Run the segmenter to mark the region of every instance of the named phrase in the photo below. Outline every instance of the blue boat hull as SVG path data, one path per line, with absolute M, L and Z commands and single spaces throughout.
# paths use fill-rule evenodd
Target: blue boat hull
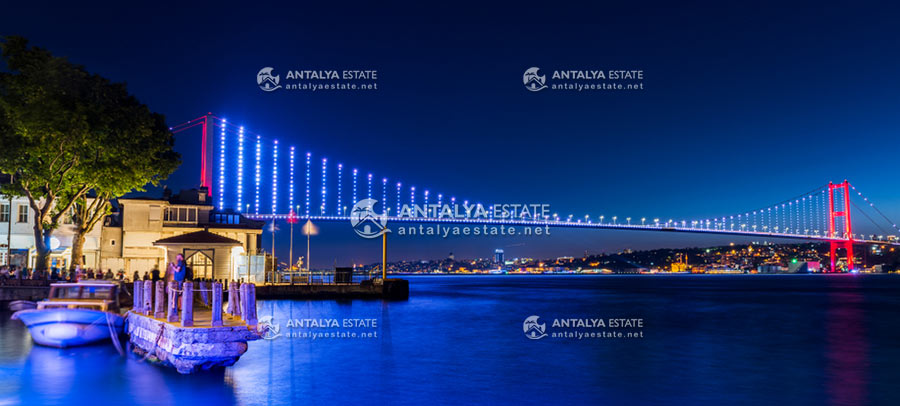
M 103 311 L 86 309 L 33 309 L 20 311 L 13 314 L 12 318 L 21 320 L 28 328 L 34 341 L 41 345 L 60 348 L 85 345 L 111 338 L 110 331 L 110 324 L 115 334 L 122 334 L 124 327 L 124 318 L 119 315 Z

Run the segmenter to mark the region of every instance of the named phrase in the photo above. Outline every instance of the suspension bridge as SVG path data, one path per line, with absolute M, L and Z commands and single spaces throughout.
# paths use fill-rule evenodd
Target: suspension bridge
M 728 215 L 695 219 L 663 219 L 656 217 L 581 216 L 552 214 L 497 217 L 489 204 L 473 200 L 459 199 L 453 194 L 433 193 L 433 189 L 389 181 L 388 177 L 375 178 L 373 174 L 323 157 L 314 159 L 311 152 L 300 153 L 295 146 L 280 145 L 277 139 L 264 137 L 210 113 L 170 128 L 176 134 L 199 126 L 201 133 L 200 185 L 208 189 L 219 211 L 241 212 L 248 218 L 269 221 L 349 221 L 353 205 L 363 199 L 380 199 L 382 217 L 391 222 L 553 227 L 714 234 L 827 242 L 831 248 L 831 270 L 836 269 L 839 248 L 844 250 L 847 269 L 854 269 L 854 244 L 886 244 L 900 246 L 900 228 L 848 181 L 833 182 L 770 205 Z M 474 218 L 444 215 L 443 206 L 485 209 L 486 216 Z M 861 215 L 882 234 L 854 233 L 851 216 Z M 401 214 L 403 206 L 425 208 L 412 216 Z

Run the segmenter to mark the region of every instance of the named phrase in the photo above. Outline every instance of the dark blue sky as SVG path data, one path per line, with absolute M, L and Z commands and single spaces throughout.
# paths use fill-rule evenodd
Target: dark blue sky
M 0 34 L 16 34 L 114 80 L 127 82 L 130 90 L 173 125 L 210 111 L 263 135 L 365 171 L 472 200 L 504 202 L 547 202 L 560 213 L 689 219 L 732 214 L 774 203 L 833 181 L 850 180 L 892 218 L 900 218 L 897 171 L 900 88 L 900 32 L 897 9 L 862 8 L 851 3 L 829 6 L 648 6 L 635 9 L 609 5 L 561 7 L 547 2 L 494 7 L 481 4 L 392 8 L 344 3 L 337 9 L 258 4 L 245 8 L 226 6 L 79 7 L 74 4 L 26 9 L 20 4 L 5 6 L 0 19 Z M 392 254 L 396 258 L 433 258 L 454 250 L 458 257 L 488 256 L 495 247 L 507 247 L 508 256 L 556 256 L 656 246 L 700 245 L 741 240 L 680 235 L 556 230 L 546 239 L 481 238 L 400 240 Z M 628 93 L 527 92 L 522 85 L 522 72 L 533 65 L 545 69 L 643 69 L 645 90 Z M 263 66 L 323 69 L 378 69 L 377 92 L 261 92 L 254 79 Z M 314 251 L 314 266 L 377 259 L 379 246 L 354 236 L 348 225 L 331 225 L 319 239 L 322 250 Z M 186 160 L 181 170 L 167 182 L 173 190 L 197 184 L 199 132 L 179 134 L 178 147 Z

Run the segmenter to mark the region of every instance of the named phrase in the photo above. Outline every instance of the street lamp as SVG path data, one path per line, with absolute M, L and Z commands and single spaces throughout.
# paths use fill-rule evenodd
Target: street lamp
M 644 226 L 646 218 L 642 217 L 641 220 L 641 225 Z
M 616 225 L 617 216 L 613 216 L 612 218 L 613 224 L 614 225 Z
M 603 222 L 604 216 L 602 215 L 599 216 L 600 222 L 601 225 Z
M 627 217 L 626 219 L 627 225 L 631 226 L 630 225 L 631 217 Z

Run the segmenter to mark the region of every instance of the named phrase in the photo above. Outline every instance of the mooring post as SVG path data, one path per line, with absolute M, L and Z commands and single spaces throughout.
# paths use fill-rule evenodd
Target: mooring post
M 153 310 L 152 306 L 153 298 L 153 281 L 147 280 L 143 282 L 143 295 L 142 293 L 144 303 L 142 309 L 142 314 L 148 316 L 152 315 Z
M 237 282 L 232 282 L 231 287 L 229 293 L 229 303 L 232 304 L 232 311 L 231 315 L 236 317 L 240 317 L 242 315 L 241 300 L 242 295 Z
M 246 303 L 247 302 L 244 319 L 249 326 L 257 326 L 256 298 L 255 293 L 255 284 L 252 283 L 248 283 L 244 292 L 247 297 Z
M 182 308 L 181 323 L 183 327 L 189 327 L 193 326 L 193 311 L 192 306 L 193 302 L 192 298 L 193 294 L 193 282 L 184 282 L 182 286 Z
M 212 284 L 212 317 L 211 326 L 216 327 L 223 325 L 222 318 L 222 305 L 223 287 L 221 283 L 216 282 Z
M 170 322 L 177 322 L 178 320 L 177 300 L 178 296 L 177 291 L 177 282 L 173 281 L 168 283 L 168 298 L 167 321 Z
M 142 299 L 143 286 L 142 281 L 134 281 L 133 286 L 133 307 L 132 311 L 136 313 L 141 313 L 143 306 L 143 297 Z
M 240 291 L 242 319 L 247 322 L 247 317 L 249 314 L 249 299 L 250 301 L 249 288 L 248 283 L 242 283 L 240 286 Z
M 227 290 L 229 294 L 228 302 L 225 311 L 226 314 L 232 315 L 234 311 L 233 310 L 234 305 L 233 292 L 233 283 L 226 280 L 222 283 L 224 283 L 223 289 Z
M 165 296 L 165 282 L 161 280 L 155 282 L 155 289 L 154 312 L 154 318 L 161 318 L 165 317 L 165 307 L 166 303 Z
M 199 283 L 200 295 L 202 303 L 206 306 L 209 306 L 208 293 L 208 286 L 205 280 L 206 279 L 201 279 Z

